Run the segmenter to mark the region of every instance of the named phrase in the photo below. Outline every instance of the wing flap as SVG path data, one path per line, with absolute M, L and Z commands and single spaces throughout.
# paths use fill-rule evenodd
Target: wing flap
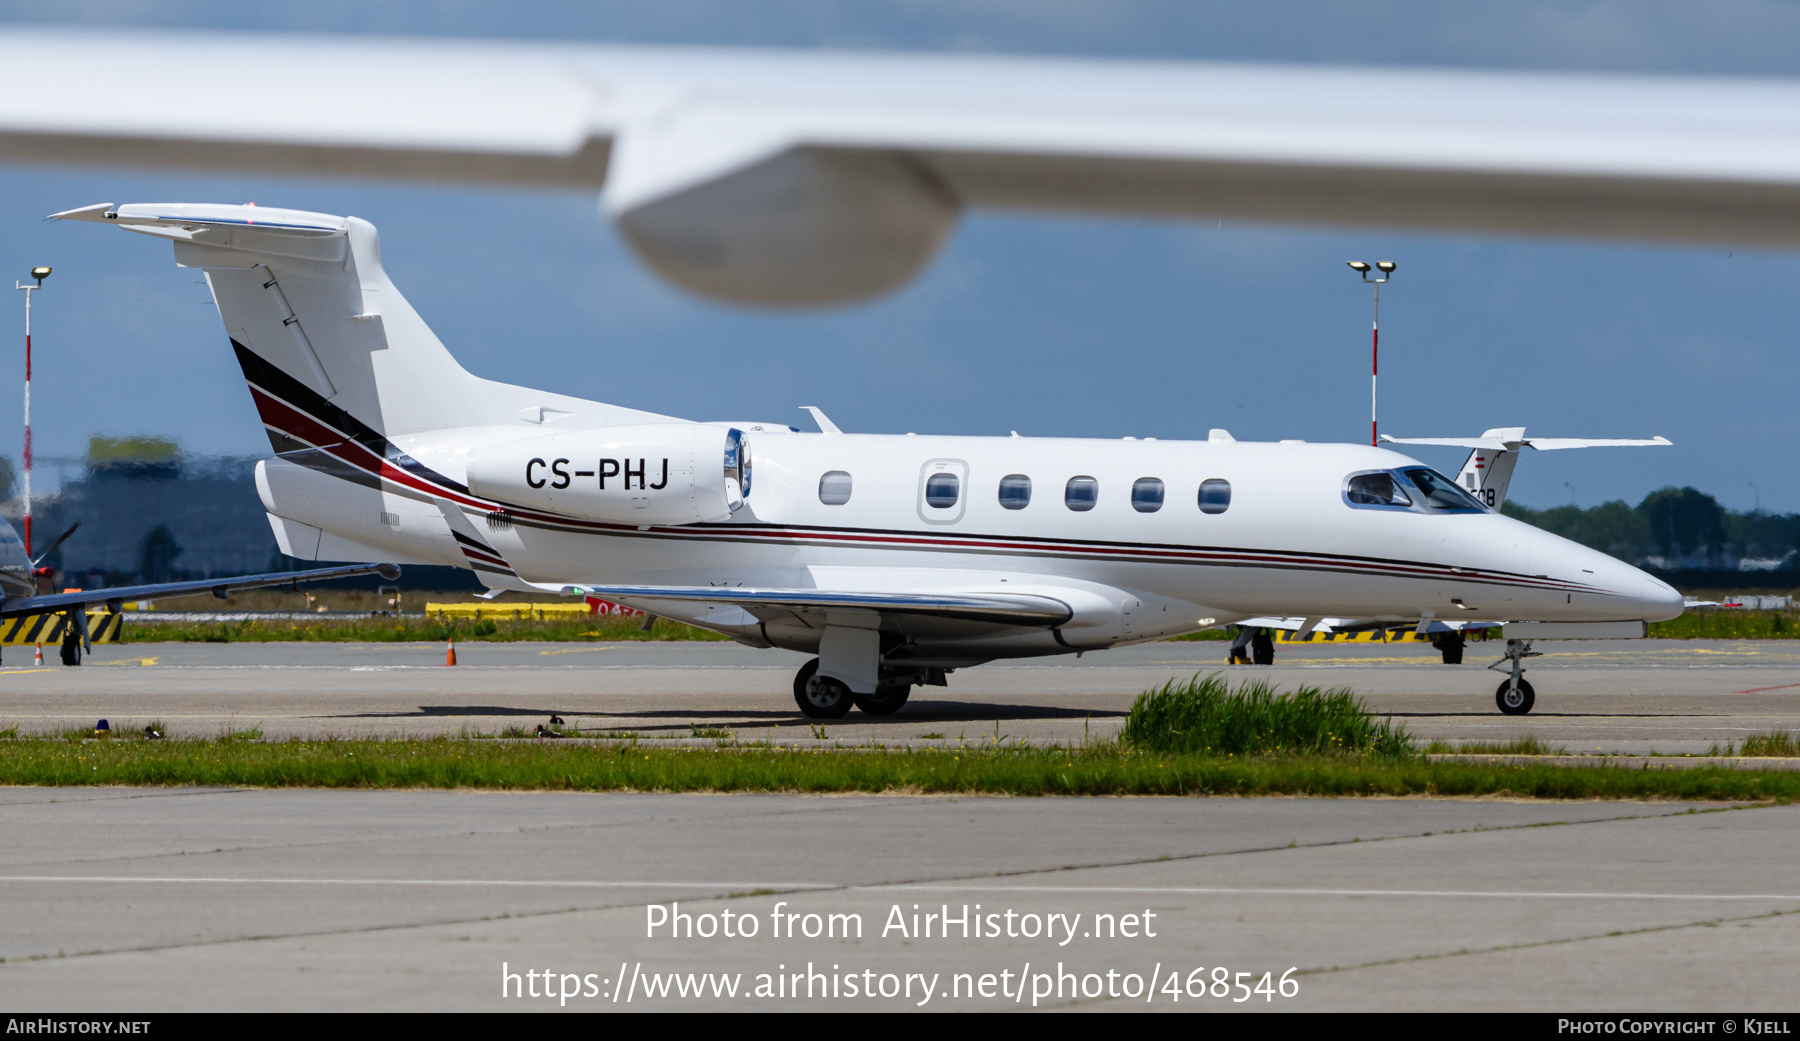
M 731 605 L 751 609 L 800 611 L 872 610 L 884 613 L 959 619 L 1053 629 L 1069 621 L 1075 613 L 1069 605 L 1054 597 L 1032 594 L 952 593 L 948 594 L 880 593 L 810 589 L 774 589 L 697 586 L 609 586 L 580 585 L 564 587 L 564 594 L 597 596 L 639 608 L 656 601 Z

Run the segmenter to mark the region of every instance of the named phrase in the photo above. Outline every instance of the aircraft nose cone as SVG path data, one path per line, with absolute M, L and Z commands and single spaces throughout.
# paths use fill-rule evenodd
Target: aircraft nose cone
M 1672 619 L 1683 613 L 1685 600 L 1683 595 L 1665 582 L 1641 571 L 1637 571 L 1640 581 L 1636 597 L 1642 610 L 1642 617 L 1647 621 L 1660 621 Z

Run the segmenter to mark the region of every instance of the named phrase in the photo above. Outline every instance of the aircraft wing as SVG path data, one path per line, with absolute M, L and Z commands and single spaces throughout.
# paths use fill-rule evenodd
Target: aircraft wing
M 7 27 L 0 36 L 0 160 L 270 171 L 276 174 L 593 187 L 639 257 L 664 276 L 703 295 L 761 304 L 817 304 L 857 299 L 902 285 L 928 262 L 967 208 L 1238 219 L 1749 246 L 1800 247 L 1800 81 L 1768 78 L 1622 75 L 573 44 Z
M 0 618 L 52 613 L 103 603 L 115 611 L 119 602 L 130 600 L 157 599 L 209 592 L 220 598 L 235 590 L 269 587 L 375 574 L 390 580 L 397 579 L 400 573 L 399 568 L 391 564 L 361 564 L 294 572 L 286 572 L 180 582 L 107 588 L 0 600 Z
M 565 587 L 563 593 L 596 596 L 641 609 L 657 601 L 733 605 L 754 613 L 759 609 L 798 611 L 861 610 L 1053 629 L 1069 621 L 1075 613 L 1069 605 L 1054 597 L 1031 594 L 932 594 L 701 586 L 583 585 Z

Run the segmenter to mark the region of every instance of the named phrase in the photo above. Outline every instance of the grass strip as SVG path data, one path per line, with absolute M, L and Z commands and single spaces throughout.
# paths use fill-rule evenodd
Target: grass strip
M 234 739 L 149 741 L 122 737 L 85 743 L 65 738 L 20 738 L 0 742 L 0 784 L 294 787 L 349 789 L 478 789 L 600 791 L 989 794 L 1019 796 L 1079 795 L 1260 796 L 1499 796 L 1558 799 L 1663 799 L 1705 801 L 1790 801 L 1800 795 L 1800 773 L 1707 767 L 1694 769 L 1384 760 L 1332 756 L 1243 758 L 1136 752 L 1122 747 L 874 750 L 793 749 L 752 746 L 658 748 L 632 743 L 496 742 L 483 739 L 264 741 Z
M 1233 689 L 1218 672 L 1202 677 L 1197 674 L 1184 682 L 1173 681 L 1137 697 L 1119 740 L 1140 750 L 1168 753 L 1209 753 L 1213 755 L 1314 755 L 1346 753 L 1391 758 L 1416 755 L 1413 742 L 1403 729 L 1376 718 L 1350 689 L 1304 686 L 1290 693 L 1278 693 L 1272 683 L 1262 679 L 1246 680 Z
M 453 637 L 462 642 L 610 642 L 655 640 L 722 641 L 729 637 L 665 619 L 658 619 L 649 632 L 640 631 L 641 619 L 612 616 L 583 616 L 575 618 L 539 620 L 450 619 L 336 618 L 300 621 L 252 619 L 224 622 L 142 622 L 129 619 L 123 628 L 120 643 L 167 642 L 227 643 L 234 642 L 443 642 Z

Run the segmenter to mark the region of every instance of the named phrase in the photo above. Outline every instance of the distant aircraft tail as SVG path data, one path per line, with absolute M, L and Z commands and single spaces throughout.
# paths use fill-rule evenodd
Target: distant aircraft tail
M 1667 446 L 1673 443 L 1660 435 L 1650 439 L 1602 439 L 1526 438 L 1524 427 L 1488 429 L 1479 438 L 1420 438 L 1404 439 L 1381 435 L 1381 443 L 1462 447 L 1472 450 L 1457 475 L 1457 481 L 1490 508 L 1498 510 L 1506 498 L 1507 490 L 1522 448 L 1529 447 L 1539 450 L 1554 450 L 1592 447 Z

